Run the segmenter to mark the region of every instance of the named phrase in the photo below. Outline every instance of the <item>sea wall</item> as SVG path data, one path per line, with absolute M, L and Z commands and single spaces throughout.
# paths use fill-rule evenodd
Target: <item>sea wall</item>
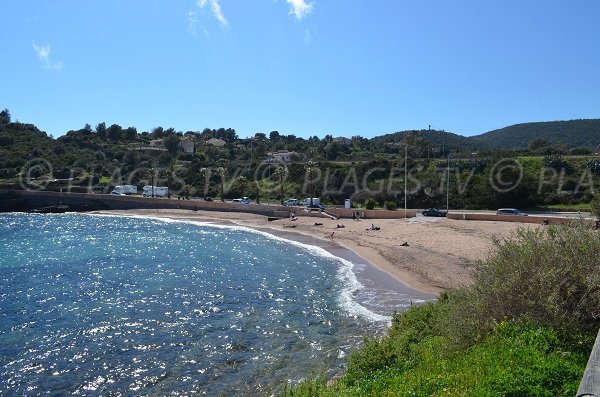
M 209 202 L 201 200 L 183 200 L 163 198 L 149 198 L 138 196 L 121 196 L 106 194 L 55 192 L 31 190 L 6 190 L 0 189 L 0 212 L 15 211 L 29 211 L 52 206 L 68 206 L 71 211 L 114 210 L 139 209 L 179 209 L 253 213 L 266 216 L 275 216 L 284 217 L 289 216 L 289 208 L 281 206 L 272 206 L 232 204 L 218 201 Z
M 562 224 L 572 222 L 573 218 L 548 217 L 540 216 L 528 216 L 506 215 L 501 215 L 481 213 L 449 213 L 447 218 L 457 220 L 468 220 L 491 221 L 516 222 L 520 223 L 541 224 L 543 223 L 548 224 Z

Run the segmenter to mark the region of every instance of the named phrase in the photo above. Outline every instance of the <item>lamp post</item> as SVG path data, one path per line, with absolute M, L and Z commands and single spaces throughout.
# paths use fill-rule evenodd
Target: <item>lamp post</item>
M 405 165 L 404 170 L 405 168 L 404 188 L 404 210 L 405 220 L 407 217 L 407 146 L 405 146 Z
M 447 193 L 446 202 L 446 213 L 448 213 L 449 209 L 449 193 L 450 173 L 450 166 L 449 168 L 450 162 L 449 164 L 450 158 L 450 154 L 449 152 L 447 159 L 447 180 L 446 189 Z

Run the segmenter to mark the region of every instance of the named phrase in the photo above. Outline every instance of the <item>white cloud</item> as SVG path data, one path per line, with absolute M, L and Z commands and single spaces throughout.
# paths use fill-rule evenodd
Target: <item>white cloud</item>
M 220 5 L 218 0 L 198 0 L 197 3 L 198 7 L 202 9 L 209 5 L 211 9 L 214 16 L 223 27 L 228 27 L 228 22 L 223 13 Z
M 187 31 L 194 36 L 198 35 L 197 34 L 197 25 L 199 21 L 199 20 L 195 11 L 191 10 L 190 10 L 187 15 L 188 20 L 188 24 Z
M 287 3 L 290 4 L 290 14 L 295 16 L 297 20 L 301 20 L 308 14 L 313 10 L 314 3 L 308 3 L 304 0 L 286 0 Z
M 51 49 L 49 45 L 45 45 L 39 46 L 33 41 L 33 47 L 38 57 L 43 64 L 45 68 L 60 71 L 63 67 L 62 61 L 53 62 L 50 57 L 51 53 Z

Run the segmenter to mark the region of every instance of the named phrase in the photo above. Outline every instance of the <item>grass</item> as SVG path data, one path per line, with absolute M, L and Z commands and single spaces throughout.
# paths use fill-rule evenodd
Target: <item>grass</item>
M 587 361 L 588 353 L 577 341 L 565 342 L 552 328 L 511 321 L 503 321 L 496 325 L 492 333 L 476 344 L 467 348 L 456 350 L 447 336 L 431 334 L 425 328 L 435 328 L 435 322 L 441 318 L 434 315 L 424 322 L 417 319 L 427 312 L 438 311 L 426 306 L 444 305 L 443 302 L 412 309 L 404 315 L 403 328 L 399 334 L 378 340 L 367 340 L 363 348 L 353 355 L 347 375 L 335 385 L 327 387 L 324 377 L 304 382 L 295 388 L 284 391 L 283 396 L 490 396 L 571 396 L 575 394 Z M 416 335 L 423 332 L 427 335 L 418 340 L 411 340 L 410 334 Z M 587 340 L 585 346 L 594 342 Z
M 345 376 L 335 384 L 328 386 L 324 376 L 304 382 L 283 392 L 282 396 L 549 396 L 571 396 L 575 394 L 587 362 L 600 322 L 600 235 L 582 223 L 536 230 L 521 229 L 505 240 L 495 242 L 495 248 L 487 260 L 479 264 L 479 271 L 472 286 L 442 294 L 437 302 L 423 305 L 394 316 L 388 335 L 382 338 L 366 338 L 361 348 L 351 354 Z

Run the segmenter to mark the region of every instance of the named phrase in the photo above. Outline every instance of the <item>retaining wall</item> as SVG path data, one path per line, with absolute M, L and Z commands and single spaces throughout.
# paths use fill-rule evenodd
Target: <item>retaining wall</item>
M 527 216 L 507 215 L 485 214 L 473 214 L 449 213 L 447 218 L 457 220 L 470 220 L 493 221 L 516 222 L 520 223 L 541 224 L 546 220 L 548 224 L 562 224 L 571 222 L 575 219 L 571 218 L 548 217 L 540 216 Z

